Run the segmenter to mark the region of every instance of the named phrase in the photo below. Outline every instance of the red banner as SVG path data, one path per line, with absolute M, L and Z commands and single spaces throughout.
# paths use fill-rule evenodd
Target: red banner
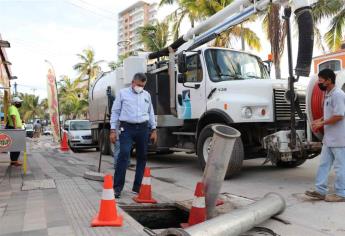
M 48 69 L 47 82 L 47 86 L 48 102 L 48 106 L 50 117 L 51 125 L 54 138 L 55 141 L 60 141 L 60 128 L 59 117 L 58 100 L 56 84 L 55 75 L 52 69 Z

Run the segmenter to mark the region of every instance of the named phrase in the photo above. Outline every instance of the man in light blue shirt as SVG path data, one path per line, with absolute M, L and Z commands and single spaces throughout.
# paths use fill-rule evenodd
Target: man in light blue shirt
M 112 143 L 115 143 L 117 138 L 116 132 L 120 133 L 119 137 L 120 141 L 120 152 L 118 158 L 114 176 L 114 181 L 115 197 L 120 199 L 121 191 L 123 190 L 128 160 L 133 143 L 135 141 L 136 147 L 137 162 L 135 178 L 132 189 L 135 194 L 139 192 L 146 164 L 148 143 L 149 137 L 154 144 L 157 140 L 156 125 L 155 117 L 150 94 L 146 91 L 144 89 L 147 79 L 144 73 L 138 73 L 134 75 L 131 86 L 127 88 L 121 89 L 119 93 L 116 97 L 115 101 L 112 107 L 111 118 L 111 128 L 110 139 Z

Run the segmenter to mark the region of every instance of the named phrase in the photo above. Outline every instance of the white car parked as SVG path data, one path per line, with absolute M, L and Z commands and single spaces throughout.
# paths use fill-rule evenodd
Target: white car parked
M 98 144 L 92 142 L 91 129 L 91 123 L 87 120 L 66 120 L 64 124 L 64 132 L 67 132 L 68 136 L 68 144 L 72 151 L 76 151 L 80 149 L 87 149 L 94 148 L 99 149 Z

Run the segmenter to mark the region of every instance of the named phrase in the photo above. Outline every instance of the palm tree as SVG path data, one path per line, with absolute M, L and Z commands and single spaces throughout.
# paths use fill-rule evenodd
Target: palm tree
M 48 107 L 49 109 L 48 104 L 48 98 L 43 98 L 40 104 L 41 108 L 42 107 L 44 114 L 44 119 L 47 120 L 49 119 L 49 112 Z
M 115 68 L 117 68 L 121 65 L 117 64 L 119 63 L 114 61 L 109 61 L 108 64 L 108 66 L 112 72 L 113 71 L 117 69 Z
M 272 4 L 268 9 L 263 22 L 263 26 L 266 33 L 267 37 L 271 44 L 271 52 L 273 56 L 273 61 L 275 68 L 275 74 L 277 79 L 281 79 L 281 74 L 280 63 L 284 48 L 286 36 L 286 22 L 282 20 L 280 15 L 281 7 L 280 5 Z M 314 28 L 315 44 L 325 52 L 324 47 L 322 43 L 322 36 L 317 26 L 324 19 L 333 16 L 337 13 L 341 15 L 341 8 L 343 11 L 343 28 L 345 24 L 345 10 L 342 0 L 318 0 L 312 7 L 312 12 L 315 23 Z M 341 41 L 341 34 L 335 34 L 332 27 L 325 35 L 328 46 L 334 50 L 340 47 Z M 342 18 L 335 19 L 335 18 L 331 21 L 335 24 L 332 26 L 337 25 L 339 26 L 342 25 L 334 22 Z M 338 33 L 341 31 L 337 31 Z
M 219 11 L 223 9 L 235 0 L 215 0 L 211 1 L 207 0 L 200 0 L 194 1 L 188 0 L 161 0 L 160 5 L 177 3 L 179 7 L 175 12 L 168 16 L 168 19 L 174 22 L 173 26 L 173 30 L 174 40 L 178 38 L 179 31 L 181 23 L 184 17 L 188 16 L 191 22 L 191 26 L 193 27 L 196 21 L 205 19 L 213 15 Z M 230 46 L 232 38 L 238 39 L 242 39 L 252 48 L 259 50 L 261 49 L 260 38 L 250 29 L 242 25 L 240 26 L 235 26 L 219 35 L 214 43 L 214 46 L 223 47 Z
M 88 82 L 87 85 L 87 89 L 89 89 L 89 86 L 92 81 L 95 80 L 101 71 L 100 64 L 104 61 L 102 60 L 96 61 L 95 58 L 95 54 L 93 50 L 94 49 L 88 48 L 84 49 L 82 54 L 77 54 L 78 58 L 79 58 L 80 62 L 74 65 L 73 69 L 78 71 L 80 73 L 79 76 L 80 79 L 87 77 Z
M 169 22 L 173 22 L 172 33 L 174 41 L 175 40 L 179 37 L 180 27 L 183 20 L 187 17 L 191 23 L 191 27 L 194 27 L 195 21 L 199 19 L 200 18 L 199 11 L 200 13 L 200 8 L 197 0 L 161 0 L 159 6 L 175 4 L 179 5 L 178 6 L 178 7 L 174 12 L 169 15 L 168 15 L 167 19 Z
M 117 68 L 122 66 L 123 64 L 123 60 L 130 56 L 131 56 L 135 53 L 133 52 L 129 52 L 122 54 L 118 56 L 117 62 L 113 61 L 108 62 L 108 66 L 111 70 L 115 70 Z
M 65 115 L 69 118 L 75 118 L 83 116 L 86 117 L 88 108 L 87 98 L 87 94 L 88 90 L 83 89 L 82 81 L 79 77 L 73 81 L 67 76 L 62 76 L 62 79 L 58 82 L 59 88 L 59 98 L 61 114 Z
M 59 91 L 59 99 L 66 99 L 66 97 L 70 94 L 76 94 L 80 96 L 84 93 L 88 91 L 87 90 L 83 89 L 82 83 L 83 81 L 79 78 L 78 78 L 73 81 L 67 76 L 65 75 L 63 75 L 58 83 Z
M 148 24 L 142 27 L 138 28 L 138 33 L 140 40 L 145 46 L 145 48 L 149 51 L 158 51 L 166 47 L 169 35 L 169 26 L 167 22 L 156 22 L 153 24 Z
M 271 51 L 273 58 L 273 63 L 275 67 L 275 73 L 276 79 L 281 79 L 281 72 L 280 63 L 284 50 L 285 41 L 287 33 L 286 29 L 287 25 L 285 20 L 282 19 L 280 14 L 281 6 L 277 4 L 271 4 L 268 9 L 263 21 L 263 26 L 267 36 L 267 38 L 270 42 L 271 47 Z
M 88 101 L 84 98 L 77 97 L 79 96 L 75 94 L 69 94 L 67 98 L 61 103 L 61 110 L 62 114 L 66 115 L 70 120 L 70 118 L 74 119 L 79 118 L 83 118 L 87 116 L 88 108 Z
M 319 0 L 313 4 L 313 14 L 314 20 L 316 24 L 320 23 L 323 19 L 332 17 L 331 22 L 329 26 L 329 30 L 324 36 L 327 45 L 332 52 L 340 48 L 344 36 L 345 22 L 345 6 L 343 0 L 331 0 L 333 1 L 325 0 Z M 317 39 L 320 43 L 322 40 L 319 32 L 316 28 L 317 35 Z
M 35 96 L 34 94 L 21 93 L 20 92 L 19 97 L 23 100 L 21 109 L 20 110 L 19 108 L 22 119 L 26 121 L 27 120 L 38 118 L 43 118 L 47 105 L 46 107 L 47 104 L 45 100 L 39 101 L 39 96 Z

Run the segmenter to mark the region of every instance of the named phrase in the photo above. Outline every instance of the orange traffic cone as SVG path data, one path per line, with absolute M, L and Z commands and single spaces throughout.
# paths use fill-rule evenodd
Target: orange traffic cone
M 112 176 L 107 174 L 104 178 L 104 183 L 102 197 L 100 204 L 100 208 L 99 212 L 94 218 L 91 223 L 92 228 L 93 227 L 98 226 L 122 226 L 123 222 L 123 217 L 117 214 L 116 202 L 114 196 L 113 183 Z
M 205 221 L 206 219 L 205 197 L 204 189 L 204 185 L 202 182 L 198 182 L 196 188 L 194 196 L 195 196 L 194 200 L 193 200 L 191 209 L 190 211 L 188 223 L 183 223 L 181 224 L 182 228 L 185 228 Z
M 146 167 L 144 171 L 144 175 L 138 196 L 133 198 L 133 200 L 139 203 L 157 203 L 157 201 L 156 200 L 152 198 L 151 185 L 151 181 L 150 168 Z
M 60 149 L 62 151 L 67 151 L 69 150 L 68 143 L 67 133 L 65 132 L 63 132 L 63 137 L 61 142 Z

